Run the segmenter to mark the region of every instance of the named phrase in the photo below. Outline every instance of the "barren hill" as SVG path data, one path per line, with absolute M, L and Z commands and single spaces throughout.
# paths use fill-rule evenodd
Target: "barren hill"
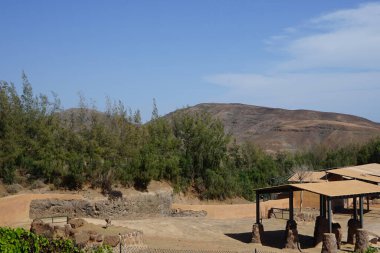
M 222 121 L 225 127 L 226 132 L 231 133 L 238 143 L 246 141 L 252 141 L 269 152 L 275 152 L 284 150 L 293 151 L 309 149 L 318 145 L 326 145 L 332 147 L 342 146 L 353 143 L 361 143 L 380 135 L 380 124 L 360 117 L 350 115 L 334 113 L 305 110 L 289 110 L 273 108 L 260 107 L 251 105 L 237 104 L 204 103 L 181 110 L 198 111 L 204 111 L 209 113 Z

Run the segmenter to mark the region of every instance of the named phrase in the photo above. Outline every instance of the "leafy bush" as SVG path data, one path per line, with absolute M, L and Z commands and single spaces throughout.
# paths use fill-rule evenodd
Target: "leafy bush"
M 13 194 L 20 192 L 23 188 L 21 185 L 17 184 L 12 184 L 10 185 L 6 185 L 5 187 L 8 193 Z
M 370 246 L 365 250 L 365 253 L 374 253 L 378 252 L 378 249 L 374 247 Z
M 84 251 L 74 245 L 73 241 L 69 240 L 49 240 L 46 238 L 27 231 L 21 228 L 11 229 L 13 228 L 0 227 L 0 252 L 8 253 L 12 253 L 16 252 L 21 253 L 53 253 L 57 252 L 66 253 L 84 253 Z M 86 252 L 97 253 L 102 253 L 111 252 L 109 247 L 99 247 Z

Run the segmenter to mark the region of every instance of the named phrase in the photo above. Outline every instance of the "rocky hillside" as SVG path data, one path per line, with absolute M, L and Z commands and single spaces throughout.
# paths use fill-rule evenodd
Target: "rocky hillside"
M 269 152 L 275 152 L 284 150 L 293 151 L 309 149 L 321 144 L 331 147 L 341 146 L 353 143 L 360 143 L 380 135 L 380 124 L 360 117 L 350 115 L 334 113 L 305 110 L 288 110 L 282 109 L 261 107 L 241 104 L 226 104 L 206 103 L 187 108 L 181 110 L 196 111 L 204 111 L 209 113 L 222 121 L 225 127 L 226 132 L 231 133 L 238 143 L 251 140 Z

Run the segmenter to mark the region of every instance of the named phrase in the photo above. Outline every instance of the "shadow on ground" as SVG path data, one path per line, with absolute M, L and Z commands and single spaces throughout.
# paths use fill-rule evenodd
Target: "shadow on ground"
M 285 235 L 285 231 L 283 230 L 278 230 L 274 231 L 265 231 L 262 240 L 262 245 L 274 248 L 281 249 L 284 247 Z M 226 236 L 244 243 L 251 243 L 252 235 L 251 231 L 246 233 L 233 233 L 225 234 Z M 299 238 L 301 249 L 306 249 L 313 248 L 313 237 L 305 235 L 299 234 Z

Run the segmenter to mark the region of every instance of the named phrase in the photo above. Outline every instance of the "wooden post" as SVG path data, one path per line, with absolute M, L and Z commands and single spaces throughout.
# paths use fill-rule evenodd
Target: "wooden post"
M 327 198 L 328 206 L 328 221 L 329 229 L 329 233 L 332 233 L 332 214 L 331 203 L 331 199 L 329 198 Z
M 260 195 L 257 191 L 256 194 L 256 224 L 260 224 Z
M 370 200 L 369 196 L 366 196 L 367 204 L 367 211 L 370 211 L 370 203 L 369 205 Z
M 323 217 L 324 215 L 324 209 L 323 211 L 324 207 L 323 202 L 324 200 L 323 195 L 320 195 L 320 217 Z
M 354 220 L 357 220 L 357 199 L 355 196 L 353 199 L 353 207 L 354 211 L 353 209 L 354 213 Z
M 363 196 L 360 196 L 359 200 L 360 210 L 360 227 L 363 228 L 364 221 L 363 218 Z
M 293 191 L 289 191 L 289 220 L 293 220 L 294 218 L 294 214 L 293 199 Z

